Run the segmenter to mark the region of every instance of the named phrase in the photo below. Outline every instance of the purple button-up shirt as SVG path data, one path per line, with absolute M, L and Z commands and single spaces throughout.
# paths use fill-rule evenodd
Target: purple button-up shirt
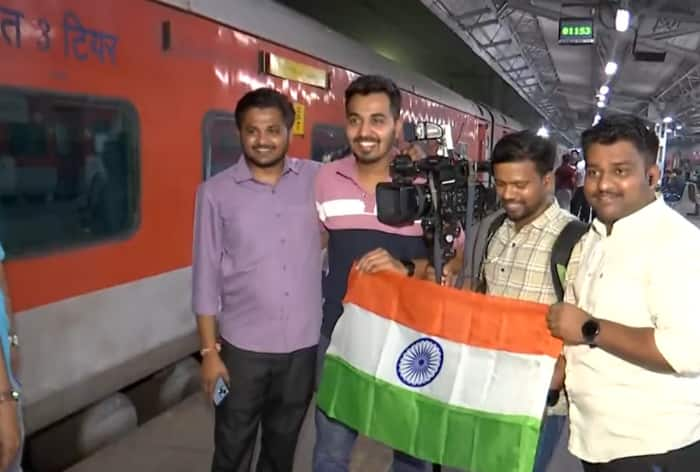
M 287 353 L 318 344 L 321 319 L 321 247 L 319 226 L 314 197 L 314 180 L 320 164 L 307 160 L 287 158 L 282 176 L 276 185 L 272 186 L 255 181 L 245 160 L 241 158 L 237 163 L 202 183 L 198 190 L 195 217 L 193 266 L 193 309 L 197 315 L 217 315 L 220 334 L 225 340 L 239 348 L 256 352 Z

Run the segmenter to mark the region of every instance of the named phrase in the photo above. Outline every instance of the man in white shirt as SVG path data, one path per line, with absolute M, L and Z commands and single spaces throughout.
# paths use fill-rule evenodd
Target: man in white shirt
M 586 472 L 694 472 L 700 470 L 700 310 L 696 299 L 700 284 L 700 230 L 654 195 L 654 188 L 660 175 L 655 162 L 659 140 L 641 119 L 627 115 L 606 117 L 581 135 L 587 170 L 584 190 L 597 215 L 581 246 L 580 267 L 567 291 L 567 302 L 553 305 L 547 318 L 551 333 L 565 342 L 566 373 L 565 384 L 570 403 L 570 451 L 581 460 Z

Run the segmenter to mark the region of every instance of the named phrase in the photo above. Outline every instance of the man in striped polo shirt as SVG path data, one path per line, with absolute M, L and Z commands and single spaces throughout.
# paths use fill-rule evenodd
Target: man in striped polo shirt
M 343 310 L 342 301 L 346 292 L 348 276 L 354 262 L 360 261 L 360 267 L 367 270 L 392 269 L 410 276 L 425 269 L 428 252 L 422 237 L 423 233 L 419 222 L 400 227 L 383 225 L 377 218 L 375 188 L 378 183 L 390 181 L 389 165 L 395 154 L 395 144 L 402 130 L 400 117 L 401 95 L 396 85 L 389 79 L 378 76 L 364 76 L 355 80 L 345 92 L 346 106 L 346 132 L 351 148 L 351 155 L 323 166 L 317 175 L 315 192 L 319 216 L 328 239 L 328 271 L 323 280 L 324 305 L 319 352 L 319 374 L 333 329 Z M 314 472 L 347 471 L 357 432 L 333 420 L 317 408 L 316 413 L 317 433 L 313 464 Z M 393 471 L 430 471 L 429 464 L 395 451 Z

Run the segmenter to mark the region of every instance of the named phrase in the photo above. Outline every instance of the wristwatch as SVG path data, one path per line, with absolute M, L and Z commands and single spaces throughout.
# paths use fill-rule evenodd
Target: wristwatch
M 409 260 L 400 260 L 400 261 L 404 266 L 407 270 L 407 275 L 408 277 L 412 277 L 414 275 L 415 271 L 415 264 L 413 261 Z
M 11 391 L 6 391 L 0 392 L 0 403 L 2 403 L 10 401 L 15 401 L 15 402 L 19 401 L 20 397 L 20 393 L 14 390 L 9 390 Z
M 585 341 L 589 346 L 594 347 L 596 346 L 595 341 L 600 332 L 600 325 L 599 321 L 593 318 L 591 318 L 582 324 L 581 331 L 582 335 Z
M 201 349 L 200 352 L 200 356 L 204 357 L 206 355 L 210 353 L 215 352 L 219 353 L 221 350 L 221 344 L 217 342 L 213 347 L 206 347 Z

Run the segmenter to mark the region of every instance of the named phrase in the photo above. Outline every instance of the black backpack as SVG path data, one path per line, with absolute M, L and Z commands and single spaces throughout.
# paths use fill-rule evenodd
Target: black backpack
M 574 247 L 580 239 L 589 229 L 589 225 L 575 218 L 565 226 L 557 237 L 552 248 L 550 263 L 551 276 L 555 292 L 559 301 L 563 301 L 564 294 L 565 273 Z M 486 234 L 486 241 L 484 257 L 488 250 L 488 246 L 492 238 L 498 229 L 505 221 L 507 216 L 504 211 L 496 217 L 491 223 Z M 563 274 L 559 268 L 563 268 Z

